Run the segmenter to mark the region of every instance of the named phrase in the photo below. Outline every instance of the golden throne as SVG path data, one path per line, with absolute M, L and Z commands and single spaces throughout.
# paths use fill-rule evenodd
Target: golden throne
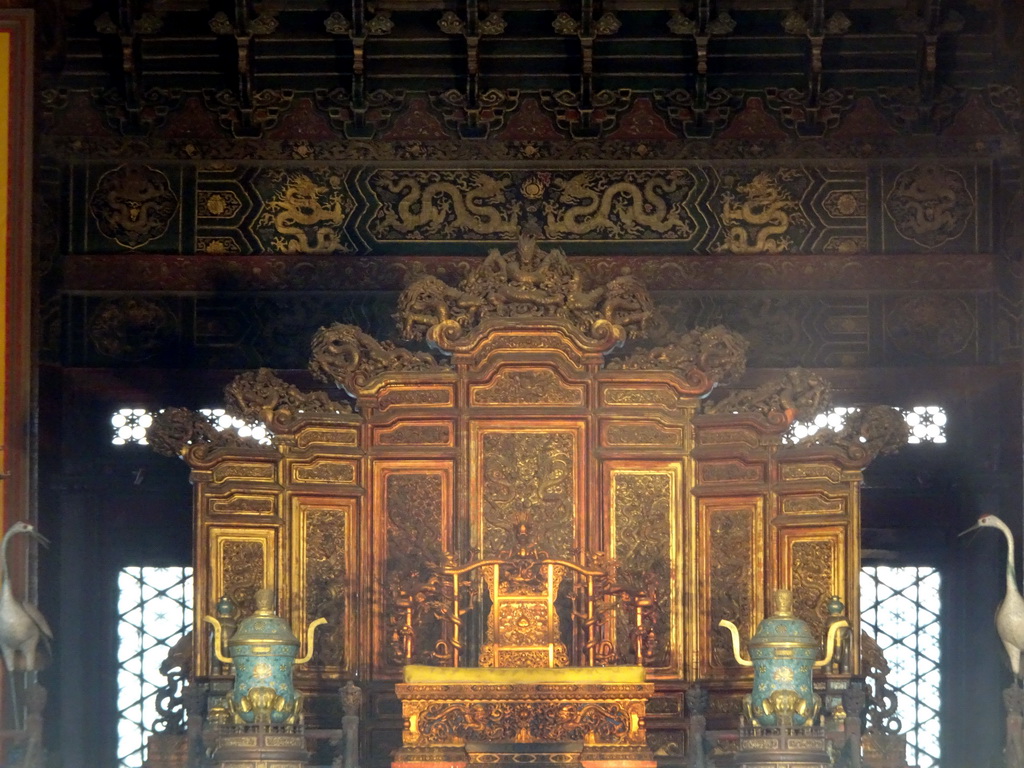
M 446 625 L 435 656 L 447 666 L 407 665 L 396 692 L 402 704 L 404 722 L 403 745 L 393 765 L 443 761 L 450 766 L 468 760 L 467 745 L 496 759 L 513 745 L 529 745 L 554 752 L 581 750 L 580 762 L 590 767 L 611 760 L 631 766 L 654 766 L 646 741 L 645 714 L 653 686 L 645 680 L 643 639 L 648 636 L 653 601 L 614 582 L 614 568 L 599 559 L 592 566 L 550 557 L 532 541 L 527 523 L 518 524 L 513 546 L 496 558 L 475 560 L 459 566 L 452 556 L 416 598 L 421 603 L 433 602 L 434 612 Z M 637 664 L 606 667 L 616 661 L 614 631 L 626 624 L 613 620 L 619 611 L 627 613 L 634 624 L 628 631 Z M 477 666 L 464 666 L 475 654 Z M 405 635 L 415 632 L 415 627 L 406 626 Z

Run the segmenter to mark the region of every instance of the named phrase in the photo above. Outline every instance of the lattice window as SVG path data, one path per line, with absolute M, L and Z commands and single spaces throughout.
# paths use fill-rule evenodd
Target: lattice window
M 125 768 L 139 768 L 144 763 L 146 742 L 158 715 L 156 709 L 156 692 L 168 680 L 159 671 L 160 664 L 166 659 L 170 647 L 186 633 L 192 624 L 192 568 L 127 567 L 119 573 L 118 676 L 118 766 Z
M 946 443 L 945 427 L 947 422 L 945 410 L 939 406 L 918 406 L 902 412 L 910 430 L 908 442 L 912 444 L 927 443 Z M 811 422 L 795 422 L 784 440 L 793 443 L 803 438 L 814 434 L 825 427 L 836 432 L 842 428 L 846 415 L 858 409 L 851 407 L 837 407 L 825 413 L 820 414 Z
M 912 567 L 864 566 L 860 577 L 862 629 L 874 636 L 891 670 L 887 680 L 898 696 L 898 715 L 907 736 L 909 764 L 925 768 L 934 768 L 939 765 L 940 753 L 940 573 L 933 567 Z
M 114 432 L 112 439 L 113 445 L 124 445 L 130 443 L 142 445 L 147 445 L 146 433 L 152 422 L 153 414 L 144 409 L 122 408 L 112 415 L 111 422 Z
M 112 415 L 111 420 L 113 431 L 112 444 L 117 445 L 135 444 L 140 445 L 147 445 L 147 430 L 151 426 L 156 413 L 144 409 L 122 408 Z M 228 415 L 223 409 L 200 409 L 198 412 L 209 418 L 217 430 L 234 429 L 241 438 L 250 438 L 261 444 L 270 445 L 272 435 L 263 424 L 246 422 Z

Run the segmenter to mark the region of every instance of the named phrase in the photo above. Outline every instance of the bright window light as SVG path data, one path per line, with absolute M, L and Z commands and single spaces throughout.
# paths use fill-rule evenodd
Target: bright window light
M 153 412 L 137 408 L 121 408 L 111 416 L 111 424 L 113 429 L 112 444 L 121 446 L 129 444 L 148 445 L 147 432 L 157 412 Z M 241 438 L 249 438 L 262 445 L 269 445 L 272 441 L 272 435 L 262 423 L 249 423 L 232 417 L 225 413 L 224 409 L 200 409 L 198 412 L 209 418 L 217 430 L 234 429 Z
M 940 762 L 940 574 L 934 567 L 862 567 L 860 580 L 862 628 L 876 640 L 890 669 L 886 682 L 896 691 L 898 704 L 897 714 L 907 738 L 908 763 L 923 768 L 937 768 Z
M 943 408 L 939 406 L 919 406 L 902 412 L 910 431 L 908 442 L 912 444 L 929 443 L 945 443 L 947 417 Z M 838 431 L 842 428 L 847 414 L 858 411 L 853 407 L 837 407 L 825 413 L 819 414 L 812 422 L 794 422 L 785 438 L 785 443 L 794 443 L 823 429 Z
M 158 718 L 156 698 L 159 688 L 167 683 L 167 679 L 159 670 L 170 649 L 191 627 L 193 619 L 192 602 L 193 598 L 192 567 L 128 567 L 121 570 L 118 581 L 118 701 L 118 768 L 141 768 L 145 760 L 146 743 Z

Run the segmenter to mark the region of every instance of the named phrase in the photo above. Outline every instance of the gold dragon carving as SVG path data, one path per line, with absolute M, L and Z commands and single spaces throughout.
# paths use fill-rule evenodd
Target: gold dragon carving
M 789 423 L 797 419 L 808 421 L 831 407 L 831 385 L 816 372 L 798 368 L 785 372 L 781 378 L 772 380 L 752 389 L 738 390 L 713 403 L 706 403 L 705 413 L 725 414 L 732 413 L 760 413 L 772 422 Z
M 665 620 L 671 617 L 672 550 L 670 543 L 672 529 L 671 514 L 673 500 L 671 475 L 663 472 L 622 472 L 614 474 L 615 561 L 614 565 L 615 581 L 630 588 L 624 591 L 645 599 L 647 609 L 643 625 L 637 629 L 624 611 L 619 611 L 616 619 L 618 638 L 628 641 L 629 648 L 642 647 L 645 657 L 635 663 L 656 664 L 665 662 L 669 647 L 670 629 Z M 645 634 L 639 638 L 634 636 L 637 630 Z M 620 655 L 626 656 L 620 646 Z
M 530 525 L 541 545 L 554 558 L 570 557 L 574 547 L 574 468 L 576 447 L 571 433 L 562 431 L 548 433 L 496 432 L 484 434 L 482 464 L 484 507 L 483 553 L 485 557 L 499 555 L 516 536 L 517 528 L 522 524 Z
M 421 277 L 410 284 L 400 295 L 395 317 L 403 337 L 410 340 L 428 337 L 443 347 L 445 341 L 455 341 L 487 318 L 561 318 L 591 338 L 601 339 L 642 336 L 657 314 L 646 288 L 632 275 L 623 275 L 602 286 L 586 289 L 579 270 L 571 266 L 562 250 L 545 251 L 538 247 L 535 236 L 525 232 L 520 235 L 515 249 L 504 253 L 496 248 L 454 288 L 431 276 Z
M 440 609 L 445 603 L 442 599 L 442 582 L 438 575 L 438 569 L 444 560 L 440 531 L 442 527 L 443 482 L 441 475 L 435 473 L 410 472 L 389 474 L 386 481 L 386 564 L 387 602 L 385 609 L 390 663 L 434 662 L 437 645 L 441 638 Z
M 448 369 L 427 353 L 407 350 L 387 341 L 378 341 L 355 326 L 338 323 L 320 328 L 312 338 L 309 371 L 319 380 L 337 385 L 353 395 L 377 375 L 386 372 L 409 371 L 438 371 Z
M 624 700 L 581 702 L 538 699 L 532 700 L 409 702 L 415 710 L 416 732 L 405 734 L 407 744 L 417 746 L 440 745 L 461 745 L 468 741 L 499 742 L 550 742 L 583 741 L 598 744 L 626 746 L 645 746 L 645 730 L 642 726 L 643 702 Z
M 794 602 L 797 614 L 809 623 L 812 632 L 817 636 L 823 636 L 827 614 L 827 603 L 833 591 L 831 585 L 834 565 L 833 548 L 829 542 L 824 540 L 795 541 L 792 546 Z
M 709 571 L 708 590 L 711 596 L 709 627 L 715 627 L 721 619 L 740 620 L 741 625 L 747 623 L 754 597 L 751 590 L 752 565 L 753 511 L 746 509 L 727 509 L 714 512 L 708 522 L 710 526 L 709 547 L 706 555 Z M 732 652 L 724 632 L 711 634 L 711 655 L 717 666 L 724 667 L 732 663 Z
M 219 448 L 239 447 L 245 445 L 242 439 L 232 430 L 219 431 L 209 418 L 185 408 L 168 408 L 156 415 L 147 433 L 147 440 L 154 451 L 161 455 L 175 457 L 190 449 L 197 454 L 204 454 Z
M 843 425 L 839 430 L 822 429 L 800 440 L 798 445 L 816 445 L 834 447 L 842 451 L 850 461 L 866 464 L 878 456 L 894 452 L 907 443 L 910 434 L 906 419 L 900 411 L 890 406 L 875 405 L 855 410 L 846 414 Z
M 481 172 L 464 173 L 422 172 L 416 175 L 401 175 L 392 171 L 381 171 L 375 178 L 386 191 L 398 196 L 397 202 L 381 201 L 381 210 L 374 225 L 375 234 L 382 238 L 397 232 L 406 237 L 422 238 L 428 235 L 451 235 L 462 232 L 478 235 L 512 235 L 519 229 L 517 210 L 509 201 L 507 191 L 513 182 L 507 177 L 497 178 Z
M 333 189 L 318 182 L 305 173 L 298 172 L 285 175 L 283 186 L 266 205 L 259 221 L 262 226 L 272 226 L 277 235 L 270 243 L 274 251 L 289 253 L 326 253 L 344 250 L 340 234 L 345 217 L 339 179 L 337 188 Z
M 699 328 L 689 331 L 676 342 L 666 345 L 637 351 L 626 357 L 609 360 L 607 369 L 634 370 L 675 370 L 686 374 L 696 369 L 706 374 L 711 381 L 719 383 L 729 383 L 738 379 L 743 375 L 746 367 L 746 355 L 749 345 L 742 336 L 722 326 L 716 326 L 709 328 Z
M 643 235 L 654 232 L 666 237 L 687 238 L 693 234 L 695 228 L 692 220 L 685 212 L 683 200 L 672 201 L 673 194 L 685 196 L 694 186 L 693 176 L 686 170 L 672 170 L 659 173 L 637 173 L 635 180 L 621 180 L 609 184 L 609 174 L 590 172 L 577 174 L 566 180 L 556 180 L 555 184 L 561 188 L 559 199 L 547 205 L 547 219 L 545 234 L 551 237 L 570 235 L 581 236 L 596 232 L 614 236 Z
M 333 401 L 323 392 L 306 393 L 280 379 L 267 368 L 261 368 L 255 371 L 248 371 L 236 377 L 224 390 L 226 409 L 230 414 L 246 421 L 261 421 L 269 425 L 281 420 L 288 420 L 302 412 L 309 413 L 336 414 L 352 413 L 351 404 Z
M 759 172 L 748 182 L 737 184 L 738 197 L 730 191 L 724 192 L 720 219 L 725 229 L 724 238 L 714 248 L 719 251 L 738 253 L 774 253 L 786 251 L 792 246 L 791 238 L 784 236 L 796 218 L 802 215 L 798 204 L 780 184 L 778 176 L 785 178 L 790 172 L 781 171 L 775 176 L 766 171 Z
M 227 540 L 223 545 L 221 569 L 222 567 L 223 591 L 238 608 L 239 616 L 250 615 L 255 609 L 255 596 L 257 591 L 263 588 L 264 561 L 265 553 L 262 545 L 257 541 Z
M 348 585 L 345 554 L 347 546 L 346 515 L 344 510 L 312 507 L 306 510 L 306 616 L 324 616 L 329 621 L 315 638 L 313 661 L 315 665 L 333 667 L 345 665 L 346 593 Z

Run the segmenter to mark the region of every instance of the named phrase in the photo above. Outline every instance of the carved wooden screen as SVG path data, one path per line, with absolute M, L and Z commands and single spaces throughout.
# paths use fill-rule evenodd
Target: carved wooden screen
M 275 437 L 271 447 L 252 446 L 217 432 L 189 411 L 165 411 L 150 440 L 159 451 L 183 453 L 193 468 L 196 511 L 196 617 L 210 614 L 223 593 L 248 612 L 254 591 L 265 584 L 277 588 L 280 611 L 298 631 L 321 614 L 329 623 L 316 636 L 313 663 L 297 672 L 298 683 L 317 698 L 333 696 L 340 680 L 356 677 L 375 692 L 367 726 L 396 734 L 399 726 L 386 703 L 410 645 L 412 661 L 443 664 L 445 631 L 433 607 L 416 598 L 435 582 L 442 563 L 500 555 L 520 522 L 529 522 L 541 550 L 554 557 L 615 564 L 615 578 L 653 598 L 655 621 L 647 647 L 650 677 L 659 687 L 647 721 L 653 746 L 681 724 L 683 689 L 698 679 L 713 692 L 711 713 L 736 713 L 750 672 L 734 664 L 720 618 L 732 619 L 749 638 L 776 587 L 793 586 L 799 614 L 821 632 L 829 595 L 856 606 L 859 559 L 858 483 L 870 458 L 900 442 L 899 415 L 867 410 L 841 433 L 822 433 L 798 446 L 784 446 L 780 437 L 798 413 L 807 417 L 827 405 L 827 386 L 806 372 L 792 371 L 777 383 L 708 402 L 713 384 L 741 375 L 746 342 L 720 327 L 656 338 L 655 313 L 643 288 L 627 277 L 590 289 L 559 252 L 544 253 L 525 237 L 514 253 L 492 253 L 454 289 L 429 276 L 406 289 L 397 316 L 406 339 L 425 339 L 442 354 L 412 352 L 340 324 L 322 329 L 313 340 L 311 372 L 348 392 L 348 398 L 301 392 L 263 370 L 239 377 L 227 390 L 229 410 L 240 417 L 262 419 Z M 197 676 L 218 679 L 206 632 L 196 632 Z M 630 661 L 626 626 L 618 616 L 607 627 L 622 660 Z M 623 354 L 621 344 L 646 336 L 662 343 Z M 411 616 L 416 636 L 402 631 Z

